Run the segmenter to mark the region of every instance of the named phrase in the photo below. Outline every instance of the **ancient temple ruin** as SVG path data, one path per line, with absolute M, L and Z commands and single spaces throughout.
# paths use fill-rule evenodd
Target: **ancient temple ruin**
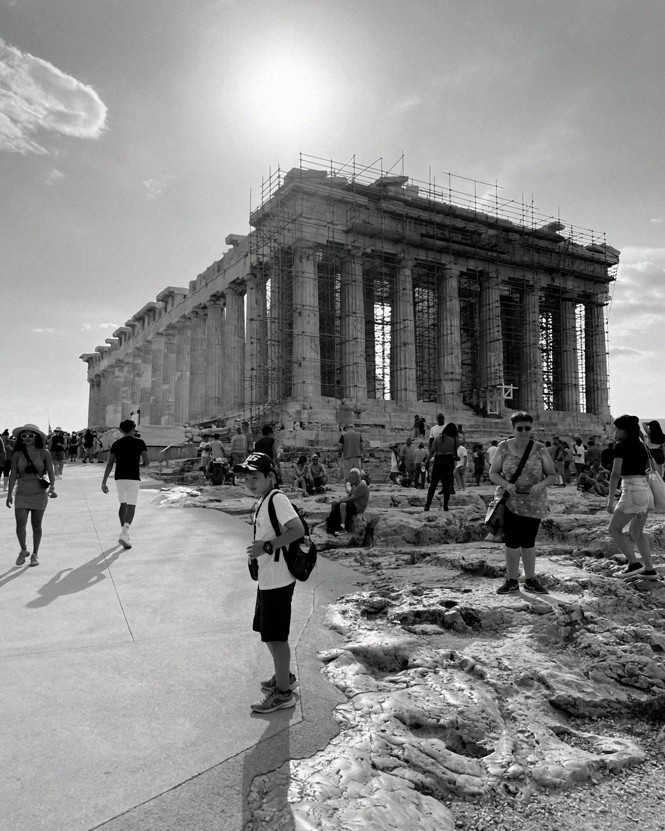
M 114 426 L 140 408 L 142 421 L 157 424 L 229 423 L 234 419 L 298 427 L 318 442 L 336 433 L 340 424 L 355 422 L 377 435 L 410 427 L 416 412 L 432 423 L 437 412 L 466 425 L 507 416 L 513 409 L 526 409 L 552 426 L 592 433 L 609 422 L 605 308 L 620 256 L 600 235 L 538 214 L 531 205 L 502 199 L 498 188 L 447 175 L 445 182 L 418 182 L 393 172 L 301 156 L 300 167 L 272 172 L 262 184 L 260 203 L 250 214 L 251 233 L 227 236 L 228 251 L 186 287 L 167 287 L 92 352 L 80 356 L 88 364 L 90 426 Z

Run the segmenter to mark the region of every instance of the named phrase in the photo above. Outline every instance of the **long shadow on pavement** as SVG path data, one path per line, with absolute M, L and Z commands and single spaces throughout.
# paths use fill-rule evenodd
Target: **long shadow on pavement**
M 252 713 L 251 718 L 268 721 L 267 728 L 250 753 L 246 754 L 243 765 L 242 806 L 242 822 L 241 829 L 252 828 L 256 818 L 255 814 L 274 812 L 268 827 L 279 827 L 280 831 L 294 831 L 295 826 L 288 800 L 290 781 L 290 726 L 289 722 L 295 711 L 287 710 L 265 715 Z M 269 782 L 261 783 L 257 781 L 262 777 L 267 775 L 271 776 Z M 276 733 L 276 720 L 280 723 Z
M 29 566 L 26 565 L 25 567 L 17 567 L 15 566 L 0 576 L 0 587 L 10 582 L 15 579 L 26 571 Z
M 48 605 L 61 596 L 72 594 L 88 589 L 105 579 L 107 575 L 104 573 L 112 563 L 116 560 L 124 549 L 118 544 L 97 555 L 87 562 L 73 569 L 63 569 L 56 573 L 48 582 L 38 589 L 39 596 L 26 604 L 26 608 L 40 608 Z

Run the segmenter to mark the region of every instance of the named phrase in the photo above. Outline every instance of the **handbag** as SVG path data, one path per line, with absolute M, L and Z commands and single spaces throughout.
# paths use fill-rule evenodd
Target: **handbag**
M 501 497 L 495 497 L 493 502 L 488 507 L 484 521 L 490 531 L 490 533 L 496 537 L 500 537 L 502 533 L 505 509 L 505 505 L 509 496 L 509 492 L 505 490 Z M 515 472 L 508 482 L 514 484 L 520 476 L 533 447 L 534 443 L 531 439 L 526 448 Z
M 649 468 L 646 472 L 646 478 L 652 494 L 653 500 L 653 510 L 658 513 L 665 513 L 665 482 L 658 472 L 656 463 L 648 447 L 645 445 L 649 459 Z

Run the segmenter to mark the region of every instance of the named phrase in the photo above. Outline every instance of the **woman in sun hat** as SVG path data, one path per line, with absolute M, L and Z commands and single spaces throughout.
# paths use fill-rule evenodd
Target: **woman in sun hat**
M 17 482 L 15 503 L 16 533 L 21 548 L 16 563 L 17 567 L 23 565 L 28 557 L 28 551 L 26 547 L 26 534 L 28 517 L 30 516 L 33 535 L 33 552 L 30 557 L 30 567 L 39 565 L 38 553 L 42 535 L 42 523 L 43 515 L 48 503 L 48 498 L 57 496 L 54 489 L 55 475 L 51 456 L 46 446 L 47 436 L 35 424 L 26 424 L 21 427 L 15 428 L 12 432 L 16 439 L 12 460 L 8 493 L 6 501 L 7 507 L 12 507 L 14 486 Z M 42 485 L 42 478 L 46 472 L 50 481 L 48 491 Z

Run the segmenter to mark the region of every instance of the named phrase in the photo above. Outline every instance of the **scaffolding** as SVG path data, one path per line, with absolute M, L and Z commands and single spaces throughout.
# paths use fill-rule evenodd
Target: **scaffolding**
M 262 180 L 257 206 L 251 208 L 250 256 L 253 266 L 265 275 L 267 320 L 264 349 L 250 349 L 251 354 L 265 356 L 267 367 L 247 365 L 245 416 L 255 423 L 281 402 L 294 396 L 294 339 L 298 337 L 301 315 L 315 315 L 318 322 L 318 343 L 312 346 L 312 360 L 320 361 L 321 395 L 334 408 L 361 408 L 363 394 L 369 401 L 404 401 L 406 392 L 395 349 L 406 344 L 415 351 L 416 401 L 433 405 L 441 396 L 441 345 L 445 283 L 452 258 L 463 265 L 458 278 L 461 403 L 479 415 L 495 415 L 507 409 L 524 409 L 529 369 L 525 358 L 529 337 L 536 339 L 541 357 L 543 407 L 549 411 L 591 411 L 601 388 L 607 390 L 607 376 L 597 369 L 598 356 L 588 345 L 594 328 L 607 326 L 606 314 L 589 314 L 589 304 L 606 305 L 608 285 L 616 273 L 611 254 L 603 266 L 603 253 L 608 251 L 604 235 L 538 212 L 531 201 L 504 198 L 499 186 L 447 173 L 421 182 L 404 176 L 404 155 L 387 170 L 381 158 L 369 165 L 360 165 L 353 156 L 346 164 L 300 153 L 299 166 L 285 174 L 279 167 Z M 361 281 L 364 312 L 364 347 L 366 374 L 352 394 L 344 388 L 345 364 L 342 286 L 345 279 Z M 302 269 L 314 269 L 317 295 L 294 296 Z M 537 295 L 537 332 L 528 334 L 523 313 L 530 291 Z M 410 309 L 401 304 L 404 262 L 409 265 L 412 288 Z M 533 272 L 542 264 L 544 249 L 551 250 L 541 283 L 534 284 Z M 589 274 L 581 276 L 576 268 L 591 252 Z M 346 276 L 350 252 L 358 271 Z

